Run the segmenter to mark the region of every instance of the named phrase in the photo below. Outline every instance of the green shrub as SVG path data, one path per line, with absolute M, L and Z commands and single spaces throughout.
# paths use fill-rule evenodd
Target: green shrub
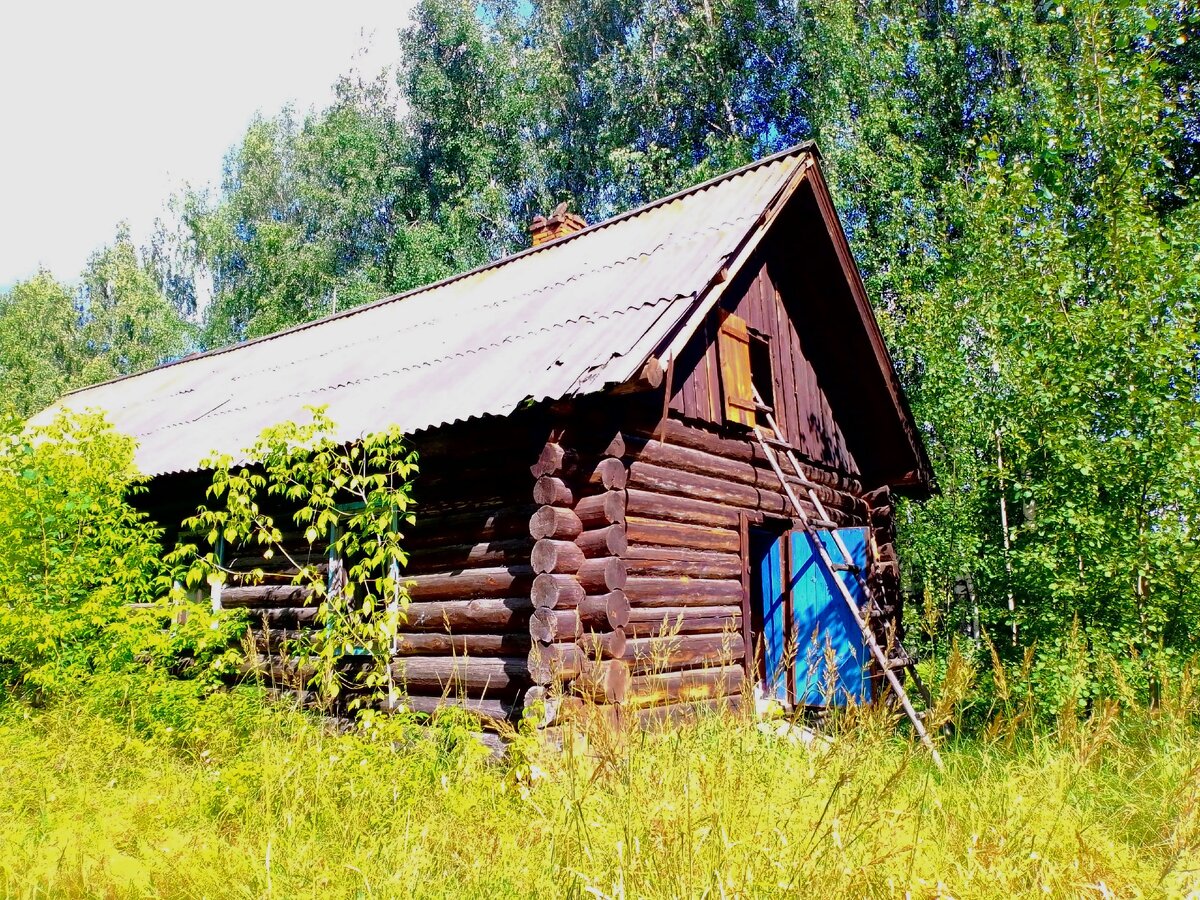
M 133 441 L 114 432 L 97 414 L 63 414 L 48 425 L 27 430 L 11 420 L 0 431 L 0 687 L 39 694 L 69 688 L 77 679 L 94 671 L 124 668 L 136 662 L 139 648 L 144 646 L 156 617 L 132 606 L 152 600 L 164 574 L 157 530 L 124 499 L 139 486 L 132 467 Z

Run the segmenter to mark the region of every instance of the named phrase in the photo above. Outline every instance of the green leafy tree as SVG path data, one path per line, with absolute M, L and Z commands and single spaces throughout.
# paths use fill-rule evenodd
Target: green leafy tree
M 37 695 L 70 689 L 95 671 L 133 666 L 146 633 L 159 627 L 131 605 L 152 602 L 160 592 L 156 580 L 162 573 L 158 530 L 124 499 L 138 485 L 132 468 L 133 444 L 94 415 L 63 415 L 44 427 L 26 431 L 17 420 L 6 422 L 0 441 L 0 529 L 6 537 L 0 546 L 0 685 Z
M 93 255 L 82 277 L 84 318 L 81 335 L 88 360 L 83 370 L 82 382 L 92 383 L 120 375 L 141 371 L 182 355 L 188 345 L 188 326 L 177 311 L 161 293 L 149 268 L 142 264 L 126 225 L 120 225 L 112 244 Z
M 22 418 L 43 409 L 64 392 L 79 383 L 86 363 L 85 350 L 79 329 L 81 316 L 74 294 L 45 271 L 30 280 L 18 283 L 7 293 L 0 296 L 0 391 L 9 410 Z

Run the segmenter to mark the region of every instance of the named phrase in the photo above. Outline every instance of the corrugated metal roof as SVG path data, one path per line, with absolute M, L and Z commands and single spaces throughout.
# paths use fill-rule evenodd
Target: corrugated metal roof
M 508 415 L 525 402 L 589 393 L 634 377 L 646 360 L 675 331 L 732 255 L 761 222 L 763 212 L 800 171 L 811 146 L 803 145 L 538 248 L 530 249 L 469 273 L 244 344 L 196 356 L 70 394 L 37 418 L 42 421 L 59 407 L 103 409 L 117 429 L 138 439 L 137 466 L 146 476 L 198 469 L 202 459 L 216 451 L 238 457 L 265 427 L 285 420 L 305 420 L 304 406 L 327 404 L 340 438 L 347 441 L 394 423 L 408 433 L 482 415 Z

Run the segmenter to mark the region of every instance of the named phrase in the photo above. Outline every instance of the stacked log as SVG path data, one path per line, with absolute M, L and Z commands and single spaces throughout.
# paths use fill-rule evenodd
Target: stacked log
M 625 704 L 632 710 L 655 708 L 686 710 L 727 699 L 739 703 L 751 655 L 743 619 L 747 605 L 742 543 L 744 522 L 767 517 L 792 518 L 795 512 L 762 448 L 754 440 L 724 435 L 670 418 L 649 430 L 630 429 L 611 438 L 607 452 L 624 460 L 628 470 L 624 503 L 626 584 L 623 590 L 630 604 L 624 657 L 632 673 Z M 812 489 L 826 509 L 827 523 L 839 527 L 864 523 L 861 485 L 850 475 L 807 465 L 787 476 L 810 518 L 819 518 L 807 492 Z
M 628 685 L 629 671 L 622 659 L 626 651 L 625 627 L 631 607 L 624 590 L 628 572 L 621 558 L 627 549 L 624 491 L 629 474 L 620 458 L 581 452 L 552 440 L 543 448 L 530 472 L 536 479 L 532 495 L 540 507 L 530 516 L 528 527 L 531 540 L 530 565 L 535 575 L 530 594 L 534 610 L 529 623 L 529 670 L 535 685 L 533 697 L 543 698 L 563 690 L 604 703 L 621 703 Z
M 429 713 L 441 705 L 460 705 L 492 720 L 519 715 L 522 694 L 532 683 L 530 668 L 533 570 L 529 562 L 536 542 L 528 524 L 539 505 L 530 501 L 531 461 L 552 471 L 570 461 L 537 460 L 546 436 L 544 420 L 516 418 L 448 427 L 413 441 L 420 453 L 421 473 L 414 483 L 416 523 L 405 530 L 402 543 L 410 558 L 404 572 L 410 601 L 404 609 L 390 667 L 405 708 Z M 299 667 L 279 655 L 316 625 L 317 600 L 307 590 L 271 580 L 261 585 L 236 584 L 223 590 L 224 605 L 248 607 L 257 645 L 271 651 L 260 661 L 259 670 L 292 685 Z M 327 572 L 325 536 L 310 548 L 298 533 L 301 545 L 288 549 L 303 565 L 317 564 L 320 576 Z M 238 566 L 284 572 L 284 562 L 264 561 L 256 547 L 239 553 Z

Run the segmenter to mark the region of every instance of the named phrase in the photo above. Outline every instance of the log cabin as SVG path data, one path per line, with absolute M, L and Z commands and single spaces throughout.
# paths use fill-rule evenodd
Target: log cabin
M 815 550 L 752 429 L 773 412 L 773 440 L 791 447 L 798 462 L 784 477 L 816 488 L 825 509 L 821 527 L 839 531 L 871 586 L 873 602 L 862 611 L 880 642 L 894 650 L 903 618 L 895 542 L 894 496 L 925 497 L 933 486 L 929 462 L 828 192 L 815 147 L 806 143 L 595 225 L 561 209 L 534 221 L 532 247 L 474 271 L 238 345 L 197 355 L 70 394 L 59 405 L 100 410 L 138 442 L 136 464 L 151 481 L 142 503 L 168 529 L 194 510 L 208 480 L 200 461 L 214 452 L 238 454 L 272 423 L 304 418 L 306 405 L 325 405 L 346 443 L 395 422 L 419 452 L 421 473 L 414 485 L 417 519 L 406 540 L 410 598 L 392 667 L 412 709 L 460 703 L 490 719 L 510 719 L 540 699 L 546 726 L 583 701 L 644 721 L 740 702 L 755 693 L 797 708 L 865 702 L 878 692 L 880 673 L 864 649 L 864 637 L 815 560 Z M 248 608 L 258 629 L 285 632 L 313 625 L 315 611 L 300 592 L 266 584 L 226 588 L 221 603 Z M 294 536 L 293 556 L 322 559 L 327 547 Z M 265 565 L 251 554 L 230 565 Z

